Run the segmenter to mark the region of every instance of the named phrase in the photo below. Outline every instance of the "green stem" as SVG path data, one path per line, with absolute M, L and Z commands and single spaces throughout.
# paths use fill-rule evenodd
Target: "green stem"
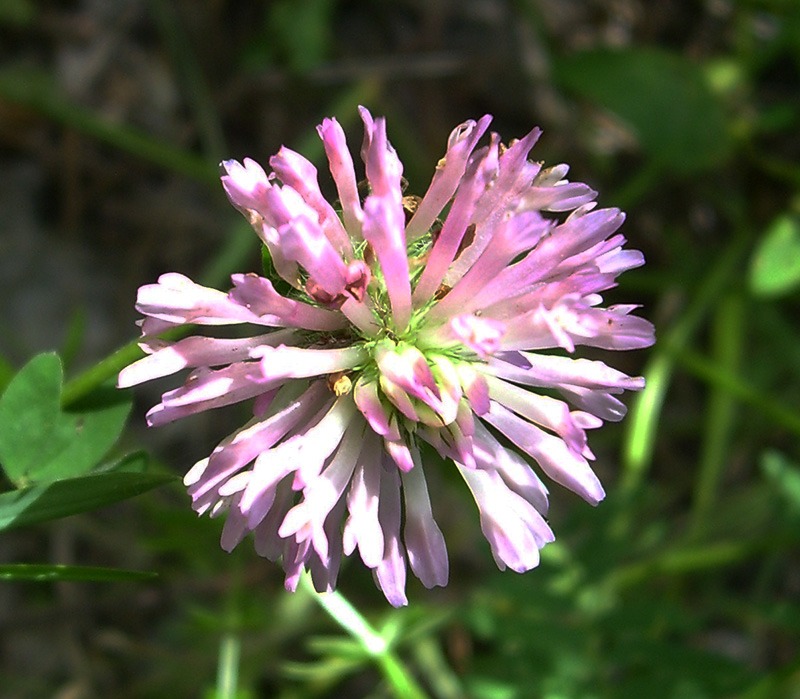
M 608 584 L 616 590 L 634 587 L 653 577 L 661 575 L 674 576 L 729 566 L 763 552 L 765 546 L 763 541 L 759 542 L 737 540 L 732 542 L 724 542 L 698 547 L 689 547 L 663 552 L 649 559 L 615 569 L 606 579 Z
M 621 491 L 627 496 L 637 490 L 651 465 L 661 413 L 675 366 L 675 354 L 684 350 L 710 309 L 733 277 L 746 248 L 747 238 L 741 233 L 718 259 L 716 264 L 705 278 L 694 299 L 684 314 L 658 343 L 651 359 L 643 372 L 647 383 L 646 389 L 633 400 L 631 411 L 626 423 L 626 436 L 623 447 L 623 464 L 624 470 L 621 483 Z
M 218 665 L 216 693 L 216 699 L 235 699 L 238 692 L 238 677 L 241 648 L 241 642 L 236 632 L 226 632 L 220 642 Z
M 117 374 L 126 366 L 143 357 L 145 353 L 138 347 L 138 339 L 125 345 L 66 383 L 63 388 L 61 400 L 62 407 L 68 407 L 94 390 L 109 379 Z
M 102 384 L 114 377 L 125 367 L 143 357 L 145 353 L 139 348 L 138 339 L 128 343 L 66 383 L 63 388 L 61 400 L 62 407 L 68 407 L 92 392 Z M 158 337 L 168 340 L 175 341 L 189 334 L 195 326 L 187 325 L 174 328 L 163 333 Z
M 718 366 L 715 362 L 689 350 L 675 353 L 675 358 L 684 368 L 705 381 L 720 388 L 738 400 L 756 408 L 759 414 L 770 419 L 775 423 L 800 436 L 800 413 L 796 410 L 771 397 L 735 375 L 728 372 Z
M 323 594 L 315 592 L 308 573 L 301 575 L 301 585 L 328 614 L 331 618 L 357 640 L 367 655 L 373 659 L 399 699 L 427 699 L 427 695 L 418 684 L 411 673 L 393 651 L 385 638 L 372 628 L 366 620 L 350 602 L 336 591 Z
M 241 638 L 239 633 L 242 625 L 241 607 L 240 603 L 242 592 L 242 557 L 237 555 L 229 558 L 229 582 L 225 593 L 223 617 L 225 631 L 220 639 L 219 646 L 215 699 L 236 699 L 239 693 L 240 681 Z
M 428 635 L 424 637 L 414 644 L 412 651 L 419 667 L 421 672 L 427 678 L 435 696 L 441 699 L 458 699 L 467 695 L 458 677 L 448 663 L 436 638 Z
M 727 447 L 734 424 L 736 403 L 734 395 L 723 385 L 715 382 L 708 404 L 703 446 L 701 453 L 691 518 L 690 536 L 695 538 L 699 536 L 716 499 L 718 489 L 724 472 L 728 454 Z M 742 299 L 738 295 L 730 294 L 717 309 L 712 337 L 713 343 L 714 363 L 722 374 L 731 377 L 737 376 L 741 359 L 744 324 L 744 308 Z

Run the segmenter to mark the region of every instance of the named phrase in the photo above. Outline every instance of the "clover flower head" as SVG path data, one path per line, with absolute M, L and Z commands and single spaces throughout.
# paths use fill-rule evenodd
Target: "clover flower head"
M 602 292 L 614 286 L 618 274 L 643 264 L 642 253 L 624 248 L 621 211 L 595 208 L 596 193 L 586 185 L 567 181 L 564 164 L 547 169 L 527 158 L 540 133 L 538 128 L 506 147 L 494 133 L 486 146 L 477 147 L 491 120 L 489 116 L 456 127 L 423 198 L 404 195 L 401 162 L 387 139 L 386 122 L 361 109 L 365 135 L 361 149 L 367 188 L 360 187 L 341 125 L 328 118 L 318 127 L 339 199 L 332 205 L 322 196 L 314 165 L 285 146 L 270 161 L 271 173 L 250 159 L 223 162 L 222 184 L 232 204 L 248 218 L 266 249 L 279 279 L 235 273 L 228 293 L 201 286 L 174 272 L 139 290 L 137 308 L 144 316 L 142 346 L 149 355 L 124 369 L 118 379 L 122 388 L 191 368 L 184 385 L 166 393 L 146 418 L 155 426 L 209 409 L 253 398 L 253 418 L 189 471 L 185 479 L 197 513 L 227 514 L 220 544 L 229 551 L 252 532 L 257 553 L 284 565 L 287 589 L 294 590 L 305 568 L 318 590 L 334 589 L 342 557 L 357 550 L 391 605 L 405 605 L 407 564 L 427 588 L 448 583 L 448 559 L 444 537 L 435 520 L 420 448 L 427 443 L 456 468 L 476 500 L 483 532 L 499 567 L 521 572 L 538 565 L 540 548 L 555 538 L 547 522 L 548 492 L 537 471 L 596 505 L 605 494 L 592 469 L 586 431 L 626 414 L 617 395 L 645 384 L 596 360 L 574 358 L 578 345 L 614 350 L 643 348 L 654 342 L 654 328 L 628 305 L 603 307 Z M 191 336 L 169 343 L 156 334 L 181 324 L 262 326 L 263 334 L 230 338 Z

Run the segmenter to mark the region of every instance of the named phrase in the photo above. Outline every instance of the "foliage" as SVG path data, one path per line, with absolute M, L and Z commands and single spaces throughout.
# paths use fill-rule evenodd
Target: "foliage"
M 265 156 L 286 140 L 322 164 L 320 147 L 304 140 L 324 113 L 351 125 L 358 99 L 390 117 L 391 139 L 408 160 L 409 193 L 424 190 L 449 125 L 491 111 L 502 134 L 542 125 L 545 157 L 570 162 L 577 179 L 594 180 L 603 198 L 628 210 L 625 236 L 648 256 L 648 266 L 624 279 L 624 298 L 641 298 L 660 335 L 654 350 L 629 356 L 627 371 L 644 374 L 649 384 L 621 426 L 596 435 L 598 463 L 610 497 L 595 510 L 554 492 L 557 542 L 544 549 L 542 567 L 523 576 L 495 571 L 466 494 L 442 471 L 433 510 L 443 523 L 454 566 L 446 590 L 410 589 L 410 608 L 390 611 L 357 565 L 344 565 L 341 596 L 318 597 L 305 586 L 294 596 L 283 592 L 278 571 L 242 546 L 230 556 L 218 550 L 219 521 L 196 520 L 180 488 L 167 487 L 225 430 L 194 421 L 188 433 L 144 433 L 141 406 L 114 388 L 114 376 L 140 353 L 133 342 L 105 358 L 79 322 L 59 352 L 25 334 L 12 295 L 0 314 L 0 531 L 4 541 L 0 585 L 12 601 L 4 623 L 1 696 L 236 697 L 430 696 L 439 699 L 596 699 L 634 697 L 681 699 L 800 697 L 800 616 L 796 607 L 800 534 L 800 332 L 798 328 L 800 144 L 800 8 L 791 0 L 690 3 L 535 3 L 457 4 L 335 2 L 211 3 L 203 10 L 182 3 L 131 3 L 115 24 L 86 8 L 33 13 L 31 2 L 16 1 L 0 17 L 0 149 L 21 163 L 4 188 L 23 182 L 31 162 L 45 174 L 38 214 L 56 232 L 33 256 L 47 283 L 47 302 L 57 309 L 71 282 L 69 244 L 79 242 L 99 267 L 108 266 L 119 293 L 117 345 L 132 339 L 134 289 L 165 269 L 201 265 L 203 282 L 216 284 L 232 271 L 270 269 L 218 192 L 212 167 L 218 157 Z M 10 246 L 3 272 L 19 286 L 35 283 L 36 273 L 15 276 L 25 257 Z M 83 49 L 84 82 L 70 82 L 62 67 Z M 103 286 L 81 300 L 88 317 L 104 300 Z M 2 237 L 11 241 L 15 219 L 2 218 Z M 26 318 L 47 310 L 27 304 Z M 129 94 L 138 74 L 145 87 Z

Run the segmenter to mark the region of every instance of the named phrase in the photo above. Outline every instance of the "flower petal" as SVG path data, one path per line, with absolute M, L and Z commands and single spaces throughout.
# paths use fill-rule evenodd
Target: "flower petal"
M 524 451 L 534 458 L 547 475 L 561 485 L 575 492 L 591 504 L 596 505 L 606 496 L 599 480 L 589 466 L 584 457 L 570 450 L 562 439 L 547 433 L 518 417 L 492 400 L 490 411 L 482 417 Z
M 355 346 L 340 349 L 324 350 L 307 349 L 282 345 L 275 347 L 262 345 L 251 351 L 252 358 L 260 358 L 260 366 L 265 379 L 272 381 L 315 376 L 350 370 L 365 360 L 368 355 L 362 347 Z
M 330 170 L 336 185 L 342 207 L 342 213 L 345 227 L 355 241 L 360 239 L 363 214 L 357 189 L 357 183 L 352 158 L 346 145 L 345 135 L 342 128 L 334 118 L 326 118 L 317 129 L 321 137 L 330 166 Z
M 349 556 L 357 545 L 364 564 L 370 568 L 377 568 L 384 556 L 384 540 L 379 517 L 380 490 L 381 474 L 381 444 L 374 433 L 367 431 L 352 480 L 347 500 L 349 516 L 345 524 L 343 535 L 344 552 Z
M 356 422 L 348 426 L 334 455 L 324 470 L 303 489 L 303 500 L 292 508 L 286 515 L 278 532 L 281 537 L 294 537 L 298 542 L 310 538 L 313 546 L 322 563 L 328 563 L 331 555 L 325 530 L 325 522 L 334 507 L 341 497 L 353 473 L 363 436 L 364 422 Z
M 519 574 L 537 566 L 539 562 L 539 549 L 555 539 L 552 532 L 544 519 L 530 503 L 508 488 L 496 472 L 467 469 L 457 464 L 459 471 L 470 489 L 479 508 L 482 531 L 489 542 L 497 565 L 502 571 L 507 566 Z
M 480 421 L 476 421 L 473 444 L 476 463 L 477 468 L 488 471 L 495 471 L 501 476 L 508 487 L 529 502 L 543 516 L 547 514 L 549 508 L 547 488 L 524 459 L 515 452 L 502 446 L 498 440 L 484 427 Z
M 490 147 L 474 154 L 470 160 L 442 229 L 433 245 L 428 259 L 413 295 L 413 300 L 416 307 L 420 307 L 426 304 L 440 285 L 448 268 L 458 254 L 479 199 L 492 184 L 497 175 L 499 152 L 499 137 L 494 133 Z
M 431 184 L 408 225 L 406 231 L 407 242 L 412 242 L 427 233 L 443 209 L 455 192 L 461 180 L 469 158 L 477 142 L 487 129 L 492 119 L 491 115 L 485 115 L 477 123 L 471 120 L 456 127 L 449 136 L 447 152 L 437 165 Z
M 268 318 L 270 324 L 286 327 L 294 327 L 322 331 L 340 330 L 346 327 L 346 320 L 339 314 L 282 296 L 276 291 L 269 280 L 254 274 L 235 274 L 231 277 L 235 288 L 229 292 L 230 298 L 255 314 L 263 321 Z
M 234 324 L 246 322 L 259 323 L 259 318 L 249 310 L 231 299 L 223 292 L 196 284 L 186 276 L 176 273 L 168 273 L 160 276 L 157 284 L 145 285 L 140 288 L 137 297 L 136 309 L 143 314 L 174 324 L 190 323 L 206 325 L 219 325 Z
M 405 503 L 405 516 L 404 539 L 410 564 L 413 571 L 425 587 L 446 586 L 448 579 L 449 569 L 447 552 L 443 535 L 433 518 L 428 490 L 418 452 L 415 452 L 415 468 L 401 474 Z
M 270 159 L 270 164 L 276 174 L 284 185 L 288 185 L 300 194 L 305 202 L 317 213 L 319 221 L 327 238 L 338 252 L 346 259 L 352 259 L 352 245 L 347 232 L 332 207 L 324 198 L 320 190 L 317 177 L 317 170 L 311 162 L 298 153 L 283 146 L 278 153 Z
M 218 370 L 200 368 L 190 374 L 183 386 L 163 394 L 161 403 L 153 407 L 147 414 L 147 421 L 150 426 L 162 425 L 180 418 L 210 409 L 224 406 L 254 397 L 275 387 L 264 381 L 258 364 L 254 362 L 234 364 Z
M 384 539 L 384 547 L 383 558 L 374 571 L 376 582 L 392 606 L 398 607 L 407 605 L 408 601 L 405 592 L 406 575 L 405 554 L 400 538 L 401 511 L 400 494 L 400 479 L 397 469 L 388 466 L 386 457 L 384 457 L 384 469 L 381 475 L 380 490 L 379 517 Z
M 292 385 L 284 386 L 276 397 L 272 414 L 265 418 L 253 420 L 245 426 L 231 435 L 216 447 L 200 472 L 195 471 L 189 481 L 189 474 L 185 480 L 191 498 L 196 502 L 208 493 L 212 493 L 233 474 L 239 471 L 259 455 L 271 448 L 291 430 L 300 423 L 308 419 L 325 397 L 326 388 L 323 381 L 316 381 L 298 396 L 297 392 L 298 386 Z
M 151 354 L 123 369 L 118 376 L 118 388 L 125 388 L 147 381 L 169 375 L 187 367 L 214 366 L 233 363 L 248 359 L 250 350 L 263 345 L 280 344 L 289 340 L 293 331 L 277 331 L 275 332 L 250 338 L 234 339 L 220 339 L 195 336 L 189 337 L 172 344 L 159 339 L 141 342 L 140 346 Z
M 245 158 L 242 164 L 235 160 L 226 160 L 221 163 L 221 167 L 228 174 L 221 176 L 221 182 L 226 193 L 233 206 L 246 215 L 249 210 L 259 211 L 265 207 L 263 196 L 267 189 L 271 187 L 266 174 L 262 167 L 251 159 Z

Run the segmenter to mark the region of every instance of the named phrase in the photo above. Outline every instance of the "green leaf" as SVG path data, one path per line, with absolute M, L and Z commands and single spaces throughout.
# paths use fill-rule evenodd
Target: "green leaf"
M 0 355 L 0 395 L 4 390 L 15 374 L 14 368 L 10 362 Z
M 99 389 L 79 407 L 66 411 L 61 410 L 62 370 L 61 361 L 55 353 L 47 353 L 36 356 L 12 379 L 0 401 L 0 461 L 7 476 L 18 488 L 29 484 L 79 476 L 91 470 L 114 444 L 122 431 L 130 408 L 130 396 L 109 387 Z
M 654 49 L 632 49 L 614 51 L 605 49 L 587 51 L 558 59 L 555 64 L 555 76 L 565 87 L 615 113 L 633 130 L 643 149 L 649 152 L 658 164 L 678 173 L 687 174 L 718 164 L 728 152 L 731 144 L 723 106 L 711 90 L 701 66 L 680 55 Z
M 27 471 L 39 461 L 41 453 L 53 445 L 46 439 L 54 429 L 58 418 L 62 375 L 61 362 L 54 353 L 35 356 L 10 382 L 0 401 L 0 460 L 9 479 L 16 483 L 23 479 Z
M 756 295 L 773 297 L 787 294 L 800 285 L 800 219 L 787 214 L 779 217 L 773 221 L 760 241 L 751 259 L 749 281 L 751 291 Z
M 175 476 L 164 474 L 136 473 L 121 472 L 96 475 L 57 481 L 49 484 L 33 486 L 19 490 L 0 494 L 0 531 L 36 524 L 99 508 L 109 504 L 130 498 L 175 480 Z
M 767 450 L 761 454 L 760 466 L 768 481 L 776 488 L 795 514 L 800 514 L 800 466 L 794 463 L 781 453 L 775 450 Z
M 116 461 L 101 465 L 95 473 L 108 473 L 112 472 L 117 473 L 123 472 L 128 473 L 146 473 L 150 462 L 150 458 L 147 452 L 140 450 L 129 454 L 127 454 Z
M 140 581 L 153 579 L 158 577 L 158 573 L 145 571 L 135 571 L 111 568 L 40 564 L 7 564 L 0 566 L 0 580 L 11 581 L 26 581 L 49 582 L 61 581 L 100 582 Z

